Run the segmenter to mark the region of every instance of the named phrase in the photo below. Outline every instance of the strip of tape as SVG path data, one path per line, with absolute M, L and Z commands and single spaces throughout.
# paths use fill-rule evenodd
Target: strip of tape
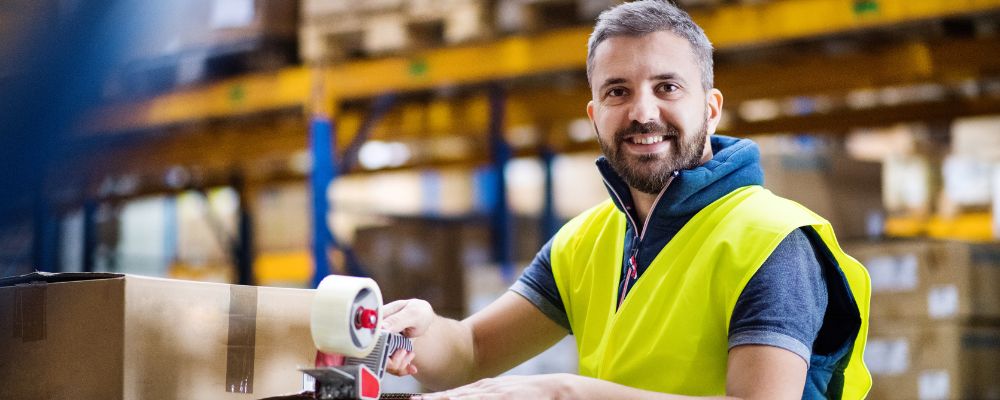
M 13 334 L 15 339 L 19 339 L 23 342 L 43 341 L 46 337 L 46 284 L 15 285 L 15 301 L 13 327 Z
M 251 286 L 230 285 L 229 325 L 228 329 L 226 383 L 226 391 L 234 393 L 253 393 L 256 321 L 257 305 L 257 287 Z

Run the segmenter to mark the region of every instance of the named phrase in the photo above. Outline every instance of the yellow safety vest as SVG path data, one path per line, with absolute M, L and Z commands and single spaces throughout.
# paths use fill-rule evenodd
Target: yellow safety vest
M 578 347 L 580 374 L 651 391 L 695 396 L 724 395 L 726 391 L 729 322 L 736 302 L 746 284 L 781 241 L 797 227 L 812 226 L 831 251 L 846 279 L 859 309 L 861 324 L 845 374 L 844 399 L 864 398 L 871 386 L 871 377 L 862 359 L 868 327 L 870 280 L 863 266 L 841 250 L 829 222 L 797 203 L 777 196 L 759 186 L 748 186 L 733 191 L 697 213 L 660 252 L 630 291 L 616 312 L 617 294 L 623 257 L 626 217 L 609 200 L 581 214 L 566 224 L 555 236 L 551 253 L 552 270 Z

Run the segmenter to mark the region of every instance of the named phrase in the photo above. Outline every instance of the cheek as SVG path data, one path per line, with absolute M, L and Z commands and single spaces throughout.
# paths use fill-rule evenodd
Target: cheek
M 685 107 L 683 114 L 678 113 L 674 116 L 682 125 L 681 127 L 685 133 L 694 134 L 699 133 L 704 125 L 707 117 L 703 104 L 690 104 Z
M 619 125 L 615 121 L 609 113 L 603 113 L 595 118 L 595 126 L 598 131 L 599 136 L 603 138 L 612 138 L 617 130 L 619 129 Z

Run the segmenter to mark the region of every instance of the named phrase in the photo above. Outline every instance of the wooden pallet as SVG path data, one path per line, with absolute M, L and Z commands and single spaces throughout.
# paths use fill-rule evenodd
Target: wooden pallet
M 314 14 L 303 17 L 304 25 L 300 31 L 300 54 L 306 62 L 315 63 L 335 61 L 352 58 L 388 55 L 421 49 L 465 43 L 490 37 L 492 24 L 488 0 L 412 0 L 395 4 L 386 4 L 382 9 L 348 9 L 321 15 Z
M 530 33 L 568 26 L 590 24 L 601 11 L 621 2 L 623 0 L 378 0 L 355 6 L 345 0 L 304 0 L 302 7 L 303 26 L 300 31 L 300 56 L 309 63 L 334 62 L 346 59 L 404 53 L 425 48 L 461 44 L 487 39 L 504 34 Z
M 571 26 L 591 26 L 601 12 L 622 3 L 626 0 L 373 0 L 362 2 L 347 0 L 303 0 L 302 15 L 303 26 L 300 30 L 300 55 L 308 63 L 334 62 L 346 59 L 398 54 L 421 49 L 459 44 L 492 38 L 500 35 L 529 34 Z M 677 0 L 682 7 L 691 9 L 718 5 L 722 0 Z M 729 0 L 735 2 L 756 2 L 768 0 Z

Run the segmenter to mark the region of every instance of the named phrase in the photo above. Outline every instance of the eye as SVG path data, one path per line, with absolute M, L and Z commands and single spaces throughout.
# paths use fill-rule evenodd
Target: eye
M 615 87 L 610 89 L 606 92 L 606 96 L 609 97 L 621 97 L 626 95 L 628 91 L 624 88 L 620 87 Z
M 677 91 L 680 89 L 677 85 L 670 83 L 663 83 L 659 85 L 658 85 L 656 89 L 659 92 L 668 93 L 672 93 Z

